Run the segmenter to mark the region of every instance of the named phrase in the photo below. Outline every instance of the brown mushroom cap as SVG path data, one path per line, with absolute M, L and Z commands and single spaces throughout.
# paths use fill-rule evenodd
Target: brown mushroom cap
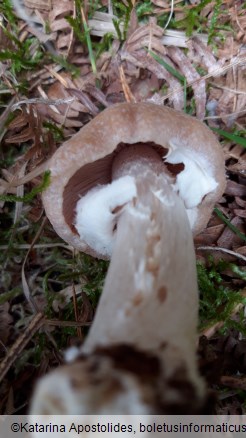
M 198 207 L 198 214 L 193 231 L 194 235 L 198 234 L 206 225 L 212 212 L 212 208 L 222 195 L 225 187 L 224 157 L 221 147 L 216 138 L 207 126 L 196 119 L 181 112 L 176 111 L 168 107 L 160 106 L 150 103 L 121 103 L 113 106 L 103 111 L 58 149 L 50 160 L 51 184 L 43 194 L 43 201 L 47 216 L 58 234 L 67 242 L 74 247 L 89 254 L 100 257 L 95 251 L 82 241 L 74 226 L 75 208 L 78 201 L 94 185 L 111 183 L 111 172 L 113 159 L 122 144 L 128 145 L 139 143 L 147 143 L 158 151 L 164 158 L 174 143 L 180 148 L 203 157 L 210 174 L 218 184 L 212 192 L 206 195 Z

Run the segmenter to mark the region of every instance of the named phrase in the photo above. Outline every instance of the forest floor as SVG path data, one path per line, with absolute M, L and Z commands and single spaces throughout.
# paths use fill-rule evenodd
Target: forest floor
M 246 236 L 245 231 L 246 209 L 246 8 L 244 0 L 148 0 L 96 1 L 66 0 L 2 0 L 0 7 L 0 159 L 1 163 L 0 196 L 0 414 L 22 413 L 27 411 L 34 384 L 38 378 L 63 362 L 62 351 L 68 347 L 82 342 L 92 321 L 108 266 L 108 262 L 96 260 L 73 249 L 59 238 L 46 218 L 40 194 L 49 183 L 49 174 L 45 171 L 49 159 L 57 148 L 106 107 L 119 102 L 150 101 L 175 108 L 197 117 L 211 128 L 220 141 L 225 155 L 227 183 L 224 195 L 216 207 L 207 227 L 195 240 L 200 301 L 200 336 L 199 357 L 200 369 L 217 398 L 216 413 L 246 413 L 246 334 L 245 315 L 246 293 Z

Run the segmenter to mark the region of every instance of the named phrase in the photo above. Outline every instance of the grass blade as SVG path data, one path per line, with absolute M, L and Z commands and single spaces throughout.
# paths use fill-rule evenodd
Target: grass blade
M 212 130 L 229 140 L 233 141 L 233 142 L 238 144 L 246 148 L 246 139 L 238 135 L 229 133 L 226 131 L 220 129 L 214 128 L 212 128 Z
M 214 208 L 214 210 L 217 215 L 228 227 L 229 228 L 239 237 L 246 242 L 246 235 L 242 233 L 241 232 L 241 231 L 230 222 L 218 208 Z
M 184 88 L 184 112 L 186 112 L 187 91 L 187 81 L 185 77 L 180 72 L 175 69 L 152 51 L 145 48 L 150 55 L 161 65 L 171 74 L 177 79 L 181 82 Z

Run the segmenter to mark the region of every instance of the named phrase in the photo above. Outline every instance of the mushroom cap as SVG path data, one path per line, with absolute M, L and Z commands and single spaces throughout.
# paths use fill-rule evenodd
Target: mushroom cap
M 210 193 L 205 195 L 197 208 L 196 217 L 192 229 L 194 236 L 204 229 L 211 215 L 214 205 L 222 196 L 225 186 L 224 156 L 221 146 L 214 135 L 208 127 L 197 119 L 168 107 L 143 102 L 141 103 L 123 103 L 115 105 L 104 110 L 59 148 L 50 160 L 51 182 L 49 186 L 43 193 L 43 201 L 47 216 L 60 237 L 74 247 L 93 256 L 104 258 L 87 245 L 80 237 L 74 225 L 75 219 L 75 210 L 78 200 L 93 187 L 99 184 L 107 184 L 111 182 L 111 172 L 113 160 L 121 144 L 129 145 L 139 143 L 148 143 L 157 149 L 167 162 L 173 151 L 173 159 L 170 158 L 170 163 L 177 163 L 179 155 L 175 151 L 184 152 L 185 156 L 198 158 L 200 169 L 208 174 L 215 182 Z

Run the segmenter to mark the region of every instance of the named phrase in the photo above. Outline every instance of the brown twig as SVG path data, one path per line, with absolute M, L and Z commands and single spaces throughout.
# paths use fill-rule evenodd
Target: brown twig
M 224 248 L 220 247 L 206 246 L 198 246 L 200 247 L 196 247 L 196 250 L 214 251 L 218 251 L 226 253 L 238 258 L 244 261 L 246 261 L 246 257 L 234 251 Z
M 220 383 L 228 387 L 234 388 L 246 391 L 246 376 L 222 376 L 220 380 Z
M 74 284 L 72 286 L 72 290 L 73 294 L 72 296 L 74 309 L 75 321 L 78 322 L 79 318 L 77 295 L 76 294 Z M 80 339 L 82 338 L 82 334 L 81 327 L 78 326 L 77 329 L 77 334 Z
M 44 319 L 43 314 L 39 311 L 33 318 L 29 325 L 24 332 L 17 339 L 10 349 L 7 354 L 2 361 L 0 365 L 0 383 L 7 373 L 10 368 L 23 350 L 38 330 L 44 323 Z
M 119 69 L 120 79 L 122 87 L 126 101 L 130 103 L 135 103 L 136 101 L 136 100 L 132 93 L 126 80 L 125 74 L 122 66 L 120 66 Z
M 89 326 L 92 324 L 89 322 L 85 322 L 75 321 L 77 322 L 70 321 L 50 320 L 45 318 L 43 314 L 40 312 L 35 315 L 26 329 L 17 339 L 11 347 L 6 355 L 0 364 L 0 382 L 2 381 L 9 370 L 26 346 L 41 327 L 46 326 L 51 326 L 74 327 L 80 328 L 83 326 Z
M 29 286 L 25 275 L 25 265 L 27 261 L 29 255 L 34 245 L 39 238 L 42 232 L 44 227 L 47 220 L 46 216 L 45 218 L 43 218 L 43 219 L 39 229 L 34 238 L 32 242 L 30 247 L 27 252 L 23 262 L 21 271 L 22 283 L 23 291 L 25 296 L 27 300 L 30 304 L 34 312 L 38 313 L 38 309 L 36 304 L 30 292 Z
M 91 324 L 91 322 L 75 321 L 67 321 L 55 320 L 51 320 L 45 319 L 43 323 L 45 325 L 53 326 L 68 327 L 89 327 Z

